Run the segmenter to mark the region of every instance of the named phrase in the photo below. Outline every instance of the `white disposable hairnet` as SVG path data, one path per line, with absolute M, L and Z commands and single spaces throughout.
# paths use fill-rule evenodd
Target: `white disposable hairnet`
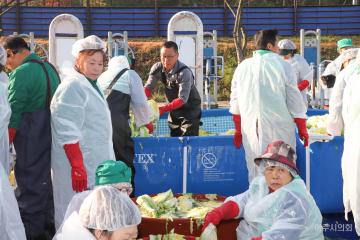
M 83 225 L 88 228 L 102 230 L 113 231 L 131 226 L 140 224 L 141 220 L 141 216 L 138 208 L 126 194 L 122 193 L 116 188 L 109 186 L 104 186 L 95 188 L 92 193 L 87 196 L 80 208 L 79 215 Z
M 80 39 L 75 42 L 72 47 L 72 55 L 76 58 L 77 58 L 79 53 L 84 50 L 103 50 L 105 53 L 106 49 L 106 45 L 104 41 L 103 41 L 98 37 L 94 35 L 91 35 L 85 38 L 81 39 Z
M 0 64 L 4 66 L 6 65 L 7 57 L 7 53 L 5 49 L 4 50 L 3 46 L 0 46 Z
M 280 40 L 278 43 L 278 47 L 281 49 L 291 50 L 295 50 L 296 48 L 296 46 L 294 42 L 288 39 L 282 39 L 284 40 Z
M 263 159 L 259 164 L 259 168 L 260 172 L 264 173 L 265 169 L 269 167 L 278 167 L 283 168 L 289 171 L 292 176 L 294 177 L 298 175 L 296 171 L 294 169 L 287 165 L 280 162 L 274 161 L 267 159 Z

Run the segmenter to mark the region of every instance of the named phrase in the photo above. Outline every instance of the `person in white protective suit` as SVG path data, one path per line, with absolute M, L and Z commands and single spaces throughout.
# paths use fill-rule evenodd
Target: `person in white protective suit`
M 359 50 L 356 59 L 349 64 L 345 69 L 341 71 L 336 80 L 330 101 L 329 120 L 327 129 L 328 133 L 335 136 L 339 136 L 344 129 L 344 147 L 341 164 L 343 180 L 343 202 L 345 210 L 345 218 L 348 219 L 348 214 L 351 210 L 353 215 L 357 234 L 360 236 L 360 97 L 359 93 L 360 85 L 360 52 Z
M 141 221 L 141 216 L 138 208 L 132 201 L 127 194 L 122 193 L 116 188 L 109 186 L 103 186 L 97 188 L 86 197 L 80 208 L 79 213 L 73 212 L 68 219 L 66 219 L 57 233 L 54 238 L 54 240 L 70 240 L 74 239 L 81 240 L 125 240 L 136 239 L 138 233 L 137 226 Z
M 0 163 L 4 168 L 7 175 L 9 175 L 10 171 L 9 137 L 8 134 L 8 126 L 10 119 L 11 113 L 11 109 L 8 100 L 8 77 L 4 70 L 6 63 L 7 58 L 7 54 L 4 48 L 0 45 Z
M 100 164 L 97 168 L 95 173 L 96 177 L 95 188 L 102 186 L 111 186 L 118 189 L 119 191 L 128 195 L 132 194 L 133 188 L 131 184 L 131 169 L 122 161 L 106 160 Z M 64 219 L 65 221 L 74 211 L 79 213 L 80 207 L 84 200 L 93 190 L 88 190 L 75 194 L 71 200 L 67 208 Z
M 141 78 L 134 70 L 130 69 L 129 59 L 125 56 L 118 56 L 110 59 L 107 70 L 98 77 L 98 83 L 105 96 L 108 103 L 111 114 L 113 131 L 113 139 L 114 151 L 116 159 L 123 161 L 132 169 L 132 184 L 134 187 L 135 168 L 133 163 L 135 154 L 134 147 L 134 142 L 131 137 L 131 130 L 129 124 L 130 117 L 129 112 L 131 110 L 134 116 L 136 127 L 146 126 L 150 134 L 154 130 L 153 125 L 150 120 L 152 113 L 151 107 L 147 104 L 147 98 L 143 90 L 143 86 Z
M 299 172 L 295 164 L 296 158 L 295 150 L 289 145 L 281 141 L 275 141 L 268 146 L 264 154 L 254 160 L 262 175 L 254 179 L 251 183 L 248 190 L 236 196 L 228 197 L 222 205 L 208 213 L 205 218 L 203 228 L 203 232 L 211 224 L 216 226 L 223 220 L 235 219 L 242 218 L 236 230 L 237 239 L 241 240 L 245 239 L 250 240 L 280 239 L 293 240 L 320 240 L 324 239 L 322 225 L 322 216 L 313 198 L 306 188 L 304 181 L 298 176 Z
M 230 100 L 230 111 L 233 115 L 233 120 L 235 125 L 234 144 L 239 149 L 243 142 L 249 175 L 249 182 L 258 175 L 253 159 L 264 151 L 269 143 L 277 139 L 285 141 L 294 148 L 296 144 L 295 125 L 297 126 L 300 138 L 304 140 L 304 146 L 308 146 L 308 135 L 306 127 L 306 108 L 303 102 L 302 97 L 297 85 L 294 72 L 290 64 L 286 62 L 277 54 L 277 30 L 261 30 L 255 34 L 255 44 L 256 50 L 251 58 L 245 60 L 237 67 L 232 80 Z
M 14 194 L 14 190 L 12 189 L 8 180 L 8 175 L 0 163 L 0 234 L 2 240 L 26 240 L 25 229 L 23 223 L 21 219 L 19 210 L 17 202 Z
M 76 41 L 72 47 L 72 53 L 76 60 L 74 68 L 64 73 L 65 77 L 54 94 L 51 105 L 52 149 L 52 163 L 53 183 L 55 214 L 55 225 L 58 228 L 62 221 L 69 202 L 75 192 L 81 192 L 93 187 L 95 183 L 95 171 L 97 166 L 106 159 L 115 159 L 113 148 L 112 137 L 111 117 L 108 105 L 97 83 L 97 79 L 103 71 L 106 57 L 105 52 L 105 43 L 96 36 L 92 35 Z
M 294 42 L 288 39 L 284 39 L 278 42 L 279 53 L 284 59 L 284 60 L 291 64 L 295 73 L 296 77 L 297 83 L 298 88 L 302 95 L 305 106 L 308 107 L 308 100 L 307 98 L 308 88 L 313 77 L 313 73 L 309 65 L 303 56 L 296 54 L 296 46 Z
M 351 51 L 354 47 L 352 43 L 352 39 L 346 38 L 342 39 L 337 42 L 337 50 L 339 54 L 339 56 L 334 60 L 327 65 L 324 71 L 321 75 L 321 79 L 324 84 L 329 88 L 332 88 L 334 85 L 336 77 L 342 69 L 343 58 L 347 54 L 343 54 L 346 52 Z
M 344 127 L 342 115 L 342 109 L 343 103 L 344 91 L 346 84 L 350 77 L 358 67 L 355 58 L 358 57 L 354 54 L 359 54 L 358 48 L 353 48 L 352 51 L 347 51 L 343 54 L 347 54 L 343 58 L 342 69 L 338 75 L 337 75 L 335 84 L 332 89 L 332 93 L 329 104 L 329 113 L 327 131 L 329 135 L 340 136 Z

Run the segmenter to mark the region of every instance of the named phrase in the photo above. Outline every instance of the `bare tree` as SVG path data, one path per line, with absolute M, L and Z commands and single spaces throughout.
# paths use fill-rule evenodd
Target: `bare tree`
M 246 48 L 247 44 L 247 36 L 242 25 L 242 16 L 243 0 L 237 0 L 237 8 L 235 13 L 235 11 L 228 1 L 229 0 L 224 0 L 224 2 L 229 9 L 233 15 L 235 19 L 235 22 L 233 30 L 233 37 L 236 50 L 238 64 L 243 60 L 245 59 Z

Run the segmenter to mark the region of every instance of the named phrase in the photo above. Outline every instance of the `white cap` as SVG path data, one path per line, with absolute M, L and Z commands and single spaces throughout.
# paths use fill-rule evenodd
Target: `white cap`
M 73 45 L 72 48 L 72 55 L 76 58 L 77 58 L 79 53 L 84 50 L 103 50 L 105 53 L 106 49 L 106 43 L 103 41 L 98 37 L 94 35 L 91 35 L 87 37 L 86 38 L 77 40 Z
M 7 53 L 5 49 L 4 50 L 3 46 L 0 46 L 0 64 L 4 66 L 6 65 L 7 57 Z
M 140 224 L 141 220 L 141 215 L 138 208 L 129 197 L 128 195 L 121 192 L 116 188 L 109 186 L 102 186 L 94 189 L 84 200 L 80 208 L 79 213 L 81 221 L 84 227 L 94 229 L 112 231 Z
M 284 40 L 280 40 L 278 43 L 278 45 L 279 49 L 292 50 L 296 50 L 296 46 L 294 42 L 288 39 L 282 39 Z

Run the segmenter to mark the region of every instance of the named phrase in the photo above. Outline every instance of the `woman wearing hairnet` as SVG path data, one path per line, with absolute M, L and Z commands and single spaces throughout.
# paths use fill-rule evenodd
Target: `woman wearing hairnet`
M 153 126 L 150 120 L 152 113 L 150 107 L 147 103 L 147 98 L 143 90 L 143 86 L 141 78 L 135 71 L 130 69 L 129 59 L 125 56 L 112 57 L 109 62 L 107 71 L 100 75 L 98 79 L 98 83 L 105 95 L 110 108 L 112 122 L 114 151 L 116 159 L 120 159 L 126 163 L 132 170 L 132 184 L 134 187 L 134 180 L 135 170 L 133 162 L 134 158 L 134 143 L 131 137 L 131 130 L 129 124 L 130 115 L 128 114 L 131 108 L 135 121 L 137 127 L 146 126 L 151 134 L 153 131 Z
M 7 57 L 5 49 L 0 45 L 0 162 L 5 170 L 6 174 L 8 175 L 10 171 L 10 165 L 9 146 L 8 125 L 10 120 L 11 112 L 10 106 L 8 100 L 8 76 L 4 71 Z
M 344 147 L 341 164 L 343 180 L 343 201 L 346 219 L 349 212 L 352 211 L 354 219 L 357 234 L 360 236 L 360 97 L 359 93 L 360 85 L 360 51 L 358 51 L 356 59 L 350 63 L 347 67 L 338 74 L 333 90 L 330 101 L 329 116 L 329 120 L 327 130 L 331 135 L 339 136 L 344 129 Z
M 320 240 L 324 239 L 322 228 L 322 216 L 313 198 L 307 190 L 303 180 L 299 177 L 297 168 L 295 163 L 296 159 L 296 154 L 293 148 L 282 141 L 275 141 L 268 145 L 267 149 L 263 155 L 254 160 L 262 174 L 252 181 L 248 190 L 241 194 L 226 199 L 224 204 L 208 213 L 205 218 L 203 229 L 204 231 L 210 224 L 217 225 L 220 221 L 237 218 L 242 218 L 236 231 L 238 240 L 247 239 L 255 240 L 270 239 L 279 239 L 316 240 Z
M 81 205 L 79 213 L 73 212 L 69 218 L 64 223 L 54 238 L 54 240 L 69 240 L 76 239 L 80 240 L 84 239 L 89 240 L 125 240 L 136 239 L 138 233 L 137 226 L 141 221 L 141 216 L 137 207 L 127 195 L 122 193 L 116 188 L 109 186 L 103 186 L 98 188 L 97 188 L 86 197 L 82 205 Z
M 296 77 L 297 83 L 298 88 L 302 95 L 305 106 L 308 107 L 307 93 L 308 91 L 307 89 L 313 77 L 313 73 L 309 65 L 302 55 L 296 54 L 296 46 L 294 42 L 288 39 L 284 39 L 278 42 L 279 51 L 279 53 L 284 59 L 284 60 L 291 64 L 295 73 Z
M 92 187 L 95 183 L 95 171 L 98 164 L 107 159 L 115 159 L 112 141 L 112 135 L 111 118 L 107 103 L 97 84 L 97 79 L 103 71 L 106 57 L 105 52 L 105 43 L 96 36 L 92 35 L 75 42 L 72 48 L 72 53 L 76 60 L 74 69 L 70 69 L 64 73 L 65 77 L 55 93 L 51 103 L 52 137 L 53 141 L 52 146 L 52 159 L 53 181 L 55 213 L 55 224 L 57 228 L 62 221 L 69 202 L 75 192 L 80 192 Z

